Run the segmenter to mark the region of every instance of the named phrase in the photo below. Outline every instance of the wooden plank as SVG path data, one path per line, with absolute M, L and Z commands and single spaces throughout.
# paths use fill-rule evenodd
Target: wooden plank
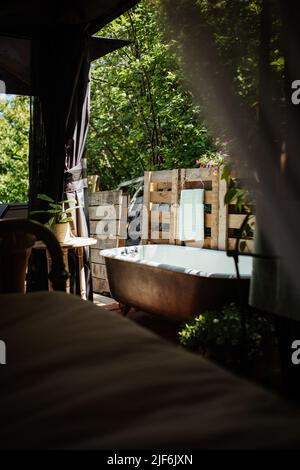
M 149 194 L 151 177 L 152 172 L 145 172 L 144 175 L 144 199 L 143 206 L 142 227 L 142 239 L 144 243 L 147 243 L 150 237 L 149 232 L 149 226 L 150 216 L 149 212 L 150 206 Z
M 128 196 L 126 195 L 122 195 L 120 198 L 120 221 L 123 222 L 127 222 L 128 210 Z
M 105 264 L 91 263 L 91 266 L 92 276 L 98 278 L 103 279 L 107 279 L 107 273 Z
M 157 183 L 160 182 L 164 183 L 168 182 L 172 182 L 172 170 L 160 170 L 162 171 L 158 171 L 152 172 L 151 178 L 151 182 Z
M 229 214 L 228 219 L 228 229 L 239 229 L 245 219 L 246 215 L 244 214 Z
M 120 216 L 121 206 L 119 205 L 108 204 L 106 205 L 93 206 L 89 207 L 89 216 L 90 220 L 100 220 L 104 219 L 109 220 L 120 220 Z
M 171 218 L 171 214 L 170 212 L 158 211 L 152 211 L 151 214 L 153 214 L 153 219 L 156 220 L 161 220 L 161 223 L 168 224 L 170 223 Z
M 89 192 L 91 193 L 95 193 L 93 192 L 99 191 L 100 182 L 99 175 L 89 175 L 87 179 L 88 179 L 88 184 Z
M 210 205 L 211 205 L 213 200 L 213 195 L 212 191 L 205 191 L 204 196 L 204 203 Z
M 219 225 L 218 248 L 220 250 L 227 250 L 228 219 L 228 205 L 224 205 L 224 200 L 227 189 L 226 181 L 222 179 L 220 173 L 219 178 Z
M 158 211 L 151 211 L 150 214 L 150 226 L 149 237 L 153 240 L 160 239 L 161 235 L 160 234 L 159 226 L 160 220 L 160 214 L 162 214 Z
M 117 237 L 118 240 L 123 239 L 127 239 L 127 228 L 128 226 L 127 221 L 118 221 L 118 225 L 117 230 L 118 230 Z
M 212 172 L 212 191 L 211 214 L 211 249 L 218 249 L 219 224 L 219 178 L 218 173 Z
M 127 240 L 127 229 L 128 223 L 127 225 L 128 215 L 128 197 L 125 195 L 120 195 L 120 219 L 118 223 L 118 231 L 117 236 L 118 234 L 118 239 L 117 243 L 119 247 L 120 245 L 120 241 L 123 240 Z
M 200 241 L 187 241 L 185 242 L 185 246 L 193 247 L 198 248 L 204 248 L 205 242 L 206 241 L 202 240 Z
M 97 242 L 94 246 L 93 244 L 94 249 L 108 249 L 115 248 L 117 245 L 117 239 L 115 238 L 105 238 L 107 239 L 100 238 L 98 238 L 102 236 L 94 235 L 93 238 L 97 239 Z
M 177 244 L 177 240 L 181 245 L 182 241 L 180 239 L 180 232 L 179 234 L 180 228 L 180 212 L 181 196 L 181 192 L 184 188 L 185 190 L 186 174 L 186 169 L 181 169 L 179 174 L 178 191 L 178 198 L 177 209 L 176 207 L 177 212 L 176 219 L 177 217 L 176 226 L 176 237 L 175 244 Z
M 169 239 L 163 239 L 155 238 L 151 238 L 153 239 L 149 239 L 149 243 L 160 244 L 170 244 Z
M 156 211 L 151 211 L 150 214 L 150 238 L 153 240 L 157 240 L 161 238 L 161 232 L 159 228 L 160 223 L 162 222 L 162 212 Z
M 158 185 L 157 183 L 153 183 L 150 179 L 149 186 L 149 190 L 150 192 L 157 191 L 158 189 Z
M 90 233 L 92 237 L 95 235 L 103 236 L 103 240 L 105 237 L 110 238 L 115 238 L 117 237 L 118 227 L 118 221 L 114 220 L 101 220 L 99 221 L 91 221 L 90 224 Z
M 107 293 L 110 292 L 108 280 L 101 279 L 97 278 L 93 278 L 93 288 L 94 292 L 99 293 L 103 293 L 103 292 Z
M 154 212 L 156 211 L 170 213 L 170 204 L 166 204 L 150 203 L 150 208 L 152 213 L 152 211 Z
M 204 239 L 206 240 L 198 241 L 190 241 L 185 243 L 186 245 L 187 246 L 199 248 L 211 249 L 211 238 L 209 237 L 207 238 Z
M 167 191 L 163 192 L 155 191 L 154 192 L 150 192 L 150 202 L 155 203 L 166 203 L 171 204 L 173 198 L 172 193 L 173 192 Z
M 171 239 L 172 231 L 170 230 L 162 230 L 160 233 L 160 240 L 165 240 L 169 242 L 170 243 L 172 243 L 172 237 Z
M 213 219 L 212 214 L 205 213 L 204 217 L 205 221 L 205 228 L 210 228 L 212 227 Z
M 203 180 L 209 180 L 213 179 L 214 173 L 216 171 L 210 168 L 198 168 L 196 169 L 186 169 L 185 172 L 185 181 L 187 182 Z
M 102 192 L 90 193 L 89 194 L 89 206 L 94 206 L 114 204 L 118 205 L 119 203 L 120 191 L 100 191 Z
M 172 188 L 172 181 L 167 181 L 169 182 L 161 182 L 155 183 L 151 182 L 150 187 L 150 191 L 156 191 L 161 190 L 159 191 L 166 190 L 171 190 Z M 177 171 L 176 169 L 175 171 Z
M 212 238 L 209 237 L 205 238 L 203 248 L 211 249 L 211 239 Z
M 168 224 L 153 224 L 152 229 L 152 230 L 156 231 L 160 231 L 160 232 L 164 231 L 169 233 L 170 231 L 170 225 Z
M 104 257 L 100 255 L 100 250 L 98 249 L 91 248 L 91 252 L 90 259 L 92 263 L 105 264 L 105 259 Z
M 178 227 L 179 195 L 179 170 L 172 170 L 172 183 L 171 202 L 170 223 L 169 234 L 170 244 L 174 244 L 178 238 Z M 162 238 L 164 239 L 164 235 Z
M 212 181 L 210 180 L 194 180 L 196 181 L 191 181 L 189 182 L 185 181 L 184 185 L 184 189 L 199 189 L 212 190 Z

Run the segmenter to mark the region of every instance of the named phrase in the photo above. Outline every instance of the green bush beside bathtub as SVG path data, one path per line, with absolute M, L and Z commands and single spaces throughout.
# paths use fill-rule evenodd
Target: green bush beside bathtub
M 179 334 L 181 345 L 194 352 L 198 352 L 212 360 L 217 362 L 224 366 L 237 371 L 241 370 L 243 366 L 242 362 L 245 352 L 248 364 L 252 365 L 265 354 L 266 349 L 276 345 L 273 323 L 271 319 L 253 310 L 246 310 L 246 342 L 243 334 L 240 309 L 233 303 L 226 306 L 220 311 L 206 311 L 184 325 Z

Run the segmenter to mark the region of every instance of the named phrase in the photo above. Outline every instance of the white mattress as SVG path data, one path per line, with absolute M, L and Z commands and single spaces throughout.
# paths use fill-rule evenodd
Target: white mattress
M 128 320 L 74 297 L 58 293 L 41 293 L 27 296 L 17 295 L 1 296 L 0 339 L 7 343 L 7 366 L 0 366 L 0 448 L 66 448 L 129 449 L 152 448 L 185 449 L 271 448 L 294 447 L 299 445 L 300 415 L 279 400 L 253 385 L 233 376 L 200 357 L 186 352 L 167 343 Z

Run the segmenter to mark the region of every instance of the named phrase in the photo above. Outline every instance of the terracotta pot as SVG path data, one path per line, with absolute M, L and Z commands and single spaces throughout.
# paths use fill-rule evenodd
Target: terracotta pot
M 63 223 L 55 224 L 53 228 L 53 231 L 59 243 L 64 243 L 68 241 L 69 241 L 71 232 L 70 230 L 70 226 L 69 222 L 65 222 L 67 223 Z

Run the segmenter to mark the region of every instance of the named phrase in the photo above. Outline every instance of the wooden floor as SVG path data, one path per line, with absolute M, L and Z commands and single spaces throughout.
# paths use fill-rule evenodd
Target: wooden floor
M 161 316 L 151 314 L 146 312 L 132 308 L 127 315 L 127 318 L 148 329 L 163 338 L 174 343 L 178 344 L 178 332 L 182 324 L 173 321 Z M 122 315 L 122 311 L 119 307 L 119 305 L 114 299 L 98 294 L 94 294 L 94 301 L 95 305 L 100 306 L 104 308 L 117 314 Z
M 93 296 L 94 300 L 94 304 L 98 306 L 103 306 L 108 305 L 114 303 L 116 303 L 116 301 L 110 297 L 107 297 L 103 295 L 94 293 Z

